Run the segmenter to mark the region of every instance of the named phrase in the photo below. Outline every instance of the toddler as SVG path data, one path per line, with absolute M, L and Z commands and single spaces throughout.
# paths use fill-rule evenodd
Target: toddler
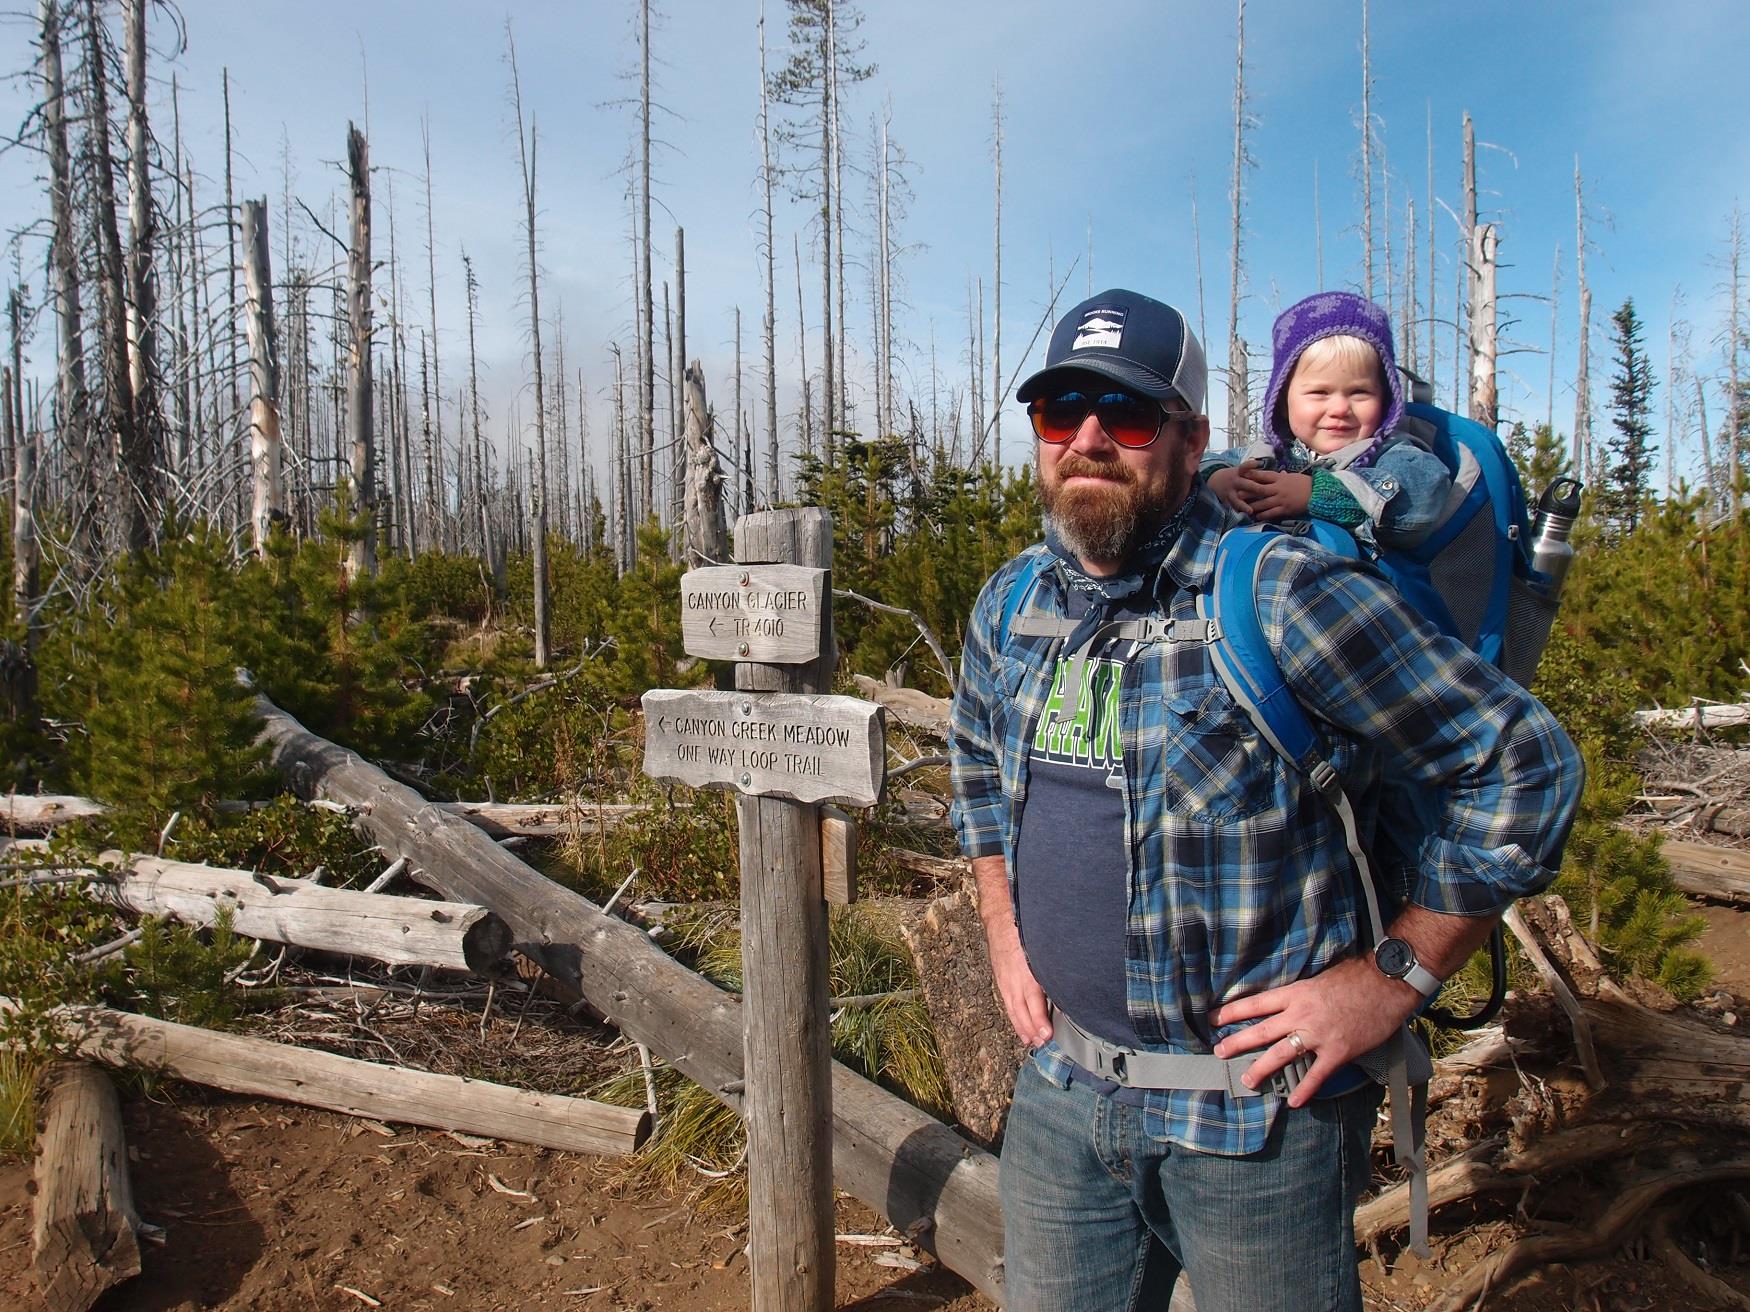
M 1422 540 L 1439 522 L 1451 488 L 1450 474 L 1419 433 L 1420 421 L 1405 416 L 1389 318 L 1379 306 L 1351 292 L 1326 292 L 1304 299 L 1280 314 L 1273 329 L 1273 368 L 1266 399 L 1266 438 L 1245 449 L 1212 454 L 1203 466 L 1209 488 L 1225 505 L 1249 518 L 1271 522 L 1312 517 L 1337 524 L 1372 546 L 1407 549 Z

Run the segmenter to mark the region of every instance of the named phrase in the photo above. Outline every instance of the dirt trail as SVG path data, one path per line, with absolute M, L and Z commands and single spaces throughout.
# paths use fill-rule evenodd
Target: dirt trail
M 685 1197 L 626 1186 L 622 1163 L 493 1142 L 475 1146 L 432 1131 L 400 1129 L 388 1134 L 339 1115 L 169 1086 L 154 1101 L 130 1100 L 124 1112 L 139 1211 L 164 1231 L 164 1244 L 146 1244 L 142 1276 L 105 1296 L 103 1312 L 224 1309 L 228 1312 L 358 1312 L 371 1306 L 475 1312 L 548 1307 L 595 1312 L 658 1309 L 689 1312 L 747 1306 L 746 1227 L 738 1214 L 700 1214 Z M 874 1259 L 900 1248 L 839 1245 L 838 1306 L 846 1309 L 991 1308 L 962 1282 L 941 1270 L 918 1273 L 878 1265 Z M 29 1271 L 29 1162 L 0 1163 L 0 1308 L 40 1307 Z M 876 1215 L 849 1199 L 840 1201 L 839 1233 L 880 1234 L 887 1229 Z

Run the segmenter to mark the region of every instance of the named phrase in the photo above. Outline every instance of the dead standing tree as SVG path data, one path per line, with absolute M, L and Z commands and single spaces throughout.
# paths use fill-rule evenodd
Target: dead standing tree
M 161 416 L 157 404 L 159 376 L 155 331 L 158 314 L 157 280 L 153 256 L 157 238 L 156 210 L 150 185 L 146 102 L 145 29 L 146 0 L 124 0 L 126 90 L 129 108 L 127 126 L 130 234 L 127 261 L 127 327 L 130 385 L 134 408 L 137 451 L 127 462 L 140 514 L 145 517 L 144 537 L 154 532 L 159 511 L 159 465 L 163 449 Z M 129 534 L 131 539 L 143 527 L 132 523 Z
M 992 395 L 992 418 L 994 462 L 999 472 L 1002 466 L 1002 424 L 1005 390 L 1001 367 L 1002 259 L 1002 154 L 1004 119 L 1002 89 L 999 80 L 993 87 L 992 119 L 993 123 L 993 243 L 994 259 L 992 328 L 993 332 Z M 885 174 L 886 154 L 884 137 L 882 165 Z M 886 233 L 884 224 L 882 237 L 885 243 Z
M 1498 346 L 1496 275 L 1499 245 L 1498 229 L 1494 223 L 1478 224 L 1471 233 L 1470 257 L 1473 273 L 1473 291 L 1470 320 L 1471 383 L 1470 418 L 1493 430 L 1498 424 L 1497 362 Z
M 264 555 L 273 524 L 285 518 L 279 388 L 280 374 L 271 293 L 270 251 L 265 199 L 244 202 L 241 212 L 245 261 L 245 323 L 249 352 L 251 391 L 250 405 L 252 490 L 252 542 L 255 552 Z
M 780 497 L 781 477 L 780 473 L 775 354 L 775 244 L 773 214 L 773 176 L 769 114 L 770 92 L 766 66 L 765 13 L 763 0 L 759 18 L 761 181 L 763 202 L 764 238 L 765 315 L 764 319 L 765 401 L 767 437 L 766 501 L 768 506 L 776 505 Z
M 39 470 L 38 451 L 40 432 L 26 430 L 23 422 L 21 360 L 19 331 L 20 297 L 15 288 L 8 297 L 8 317 L 11 325 L 12 359 L 3 403 L 12 446 L 13 612 L 18 632 L 22 634 L 27 658 L 34 650 L 40 632 L 34 604 L 39 586 L 40 550 L 36 533 Z
M 838 181 L 841 171 L 837 131 L 842 85 L 853 85 L 874 75 L 874 66 L 854 63 L 861 46 L 850 38 L 862 21 L 859 12 L 837 0 L 789 0 L 791 53 L 788 62 L 769 79 L 770 94 L 781 103 L 801 110 L 817 110 L 820 133 L 817 160 L 785 167 L 797 198 L 819 202 L 822 268 L 822 404 L 821 429 L 825 451 L 829 459 L 844 421 L 842 365 L 844 327 L 834 307 L 834 283 L 843 284 L 842 214 L 838 201 Z M 804 134 L 813 124 L 803 118 L 780 129 L 779 142 L 792 152 L 805 151 Z
M 1249 161 L 1244 142 L 1244 131 L 1247 121 L 1244 75 L 1244 26 L 1245 0 L 1238 0 L 1237 7 L 1235 92 L 1234 97 L 1234 139 L 1231 186 L 1230 338 L 1229 342 L 1227 438 L 1230 446 L 1243 447 L 1249 439 L 1249 370 L 1246 344 L 1239 330 L 1238 317 L 1241 297 L 1242 259 L 1243 176 Z
M 40 0 L 40 61 L 44 95 L 43 118 L 49 168 L 49 193 L 52 229 L 50 259 L 58 335 L 57 406 L 62 452 L 71 465 L 72 496 L 68 511 L 74 553 L 85 569 L 95 565 L 99 552 L 98 480 L 84 361 L 83 324 L 77 253 L 74 244 L 73 192 L 61 50 L 61 13 L 57 0 Z
M 506 31 L 513 103 L 519 146 L 519 158 L 526 223 L 526 248 L 532 360 L 534 373 L 535 459 L 536 466 L 530 488 L 531 535 L 534 607 L 534 656 L 536 669 L 545 669 L 549 660 L 548 571 L 546 544 L 546 439 L 544 386 L 539 305 L 539 282 L 536 255 L 536 127 L 532 120 L 525 131 L 514 40 L 507 22 Z
M 637 338 L 638 435 L 640 444 L 640 497 L 636 513 L 627 523 L 640 522 L 654 513 L 655 426 L 654 309 L 651 268 L 651 152 L 650 0 L 640 0 L 639 18 L 640 84 L 640 133 L 636 302 L 638 313 Z M 637 537 L 634 531 L 628 535 L 634 551 Z
M 371 202 L 367 140 L 355 125 L 348 124 L 348 156 L 351 222 L 347 298 L 348 336 L 348 425 L 352 442 L 351 475 L 354 510 L 361 520 L 361 531 L 349 548 L 348 567 L 350 575 L 375 574 L 377 541 L 374 437 L 373 428 L 371 260 Z
M 724 562 L 729 558 L 729 535 L 724 505 L 725 472 L 711 439 L 712 423 L 707 407 L 702 364 L 696 359 L 689 363 L 685 375 L 685 422 L 684 435 L 686 470 L 684 563 L 690 568 Z
M 116 433 L 115 458 L 119 460 L 124 490 L 123 524 L 125 545 L 134 550 L 149 546 L 153 523 L 155 463 L 140 431 L 128 360 L 128 336 L 122 248 L 119 234 L 105 67 L 106 44 L 96 0 L 87 0 L 85 15 L 86 71 L 90 105 L 86 141 L 93 168 L 92 202 L 95 212 L 100 324 L 107 430 Z
M 1592 446 L 1589 364 L 1591 289 L 1586 282 L 1585 263 L 1586 240 L 1585 236 L 1582 175 L 1576 155 L 1574 177 L 1576 220 L 1576 270 L 1580 315 L 1576 380 L 1576 408 L 1573 439 L 1572 468 L 1574 476 L 1590 482 L 1596 482 L 1592 468 Z
M 1372 114 L 1371 109 L 1372 82 L 1370 40 L 1370 8 L 1367 0 L 1362 0 L 1361 52 L 1362 56 L 1361 158 L 1363 203 L 1362 232 L 1365 295 L 1370 301 L 1375 298 L 1373 246 L 1374 221 L 1373 212 Z M 1322 275 L 1318 285 L 1323 286 Z
M 1463 205 L 1467 323 L 1466 351 L 1469 377 L 1469 418 L 1492 429 L 1498 425 L 1497 359 L 1498 355 L 1498 317 L 1497 280 L 1499 230 L 1495 224 L 1479 222 L 1474 121 L 1467 111 L 1463 116 Z

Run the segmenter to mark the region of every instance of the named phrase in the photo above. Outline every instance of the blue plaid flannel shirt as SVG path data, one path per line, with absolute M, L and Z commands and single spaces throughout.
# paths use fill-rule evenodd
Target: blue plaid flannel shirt
M 1228 1000 L 1305 978 L 1358 951 L 1366 910 L 1337 819 L 1307 781 L 1273 751 L 1228 693 L 1201 642 L 1143 643 L 1124 668 L 1120 696 L 1129 900 L 1125 969 L 1128 1011 L 1138 1034 L 1157 1050 L 1204 1053 L 1234 1027 L 1217 1027 L 1212 1016 Z M 1424 843 L 1409 900 L 1433 911 L 1464 915 L 1488 914 L 1550 883 L 1577 804 L 1583 767 L 1574 744 L 1541 704 L 1474 654 L 1419 620 L 1375 570 L 1308 547 L 1270 552 L 1258 583 L 1259 613 L 1290 688 L 1317 724 L 1329 729 L 1330 752 L 1366 834 L 1371 832 L 1379 772 L 1447 785 L 1439 832 Z M 984 586 L 969 622 L 950 730 L 955 825 L 967 856 L 1004 856 L 1012 889 L 1033 726 L 1049 694 L 1061 639 L 1010 635 L 1004 652 L 993 649 L 1009 589 L 1038 545 L 1002 566 Z M 1261 1150 L 1282 1101 L 1272 1095 L 1232 1100 L 1223 1092 L 1170 1090 L 1145 1095 L 1145 1122 L 1155 1137 L 1200 1151 L 1238 1156 Z M 1200 486 L 1181 535 L 1165 557 L 1153 590 L 1159 606 L 1173 618 L 1193 619 L 1196 596 L 1210 585 L 1216 542 L 1231 520 Z M 1041 576 L 1028 608 L 1062 615 L 1065 597 L 1061 566 Z M 1050 1042 L 1033 1055 L 1047 1079 L 1064 1086 L 1077 1068 Z

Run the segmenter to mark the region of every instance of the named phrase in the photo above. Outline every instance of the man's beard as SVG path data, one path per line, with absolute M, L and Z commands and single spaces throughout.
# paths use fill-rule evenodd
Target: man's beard
M 1187 489 L 1182 478 L 1168 476 L 1165 494 L 1157 500 L 1143 485 L 1137 470 L 1119 461 L 1096 461 L 1065 451 L 1048 477 L 1041 478 L 1043 506 L 1064 546 L 1083 561 L 1120 565 L 1153 534 L 1182 500 Z M 1066 481 L 1074 476 L 1102 480 L 1066 488 Z

